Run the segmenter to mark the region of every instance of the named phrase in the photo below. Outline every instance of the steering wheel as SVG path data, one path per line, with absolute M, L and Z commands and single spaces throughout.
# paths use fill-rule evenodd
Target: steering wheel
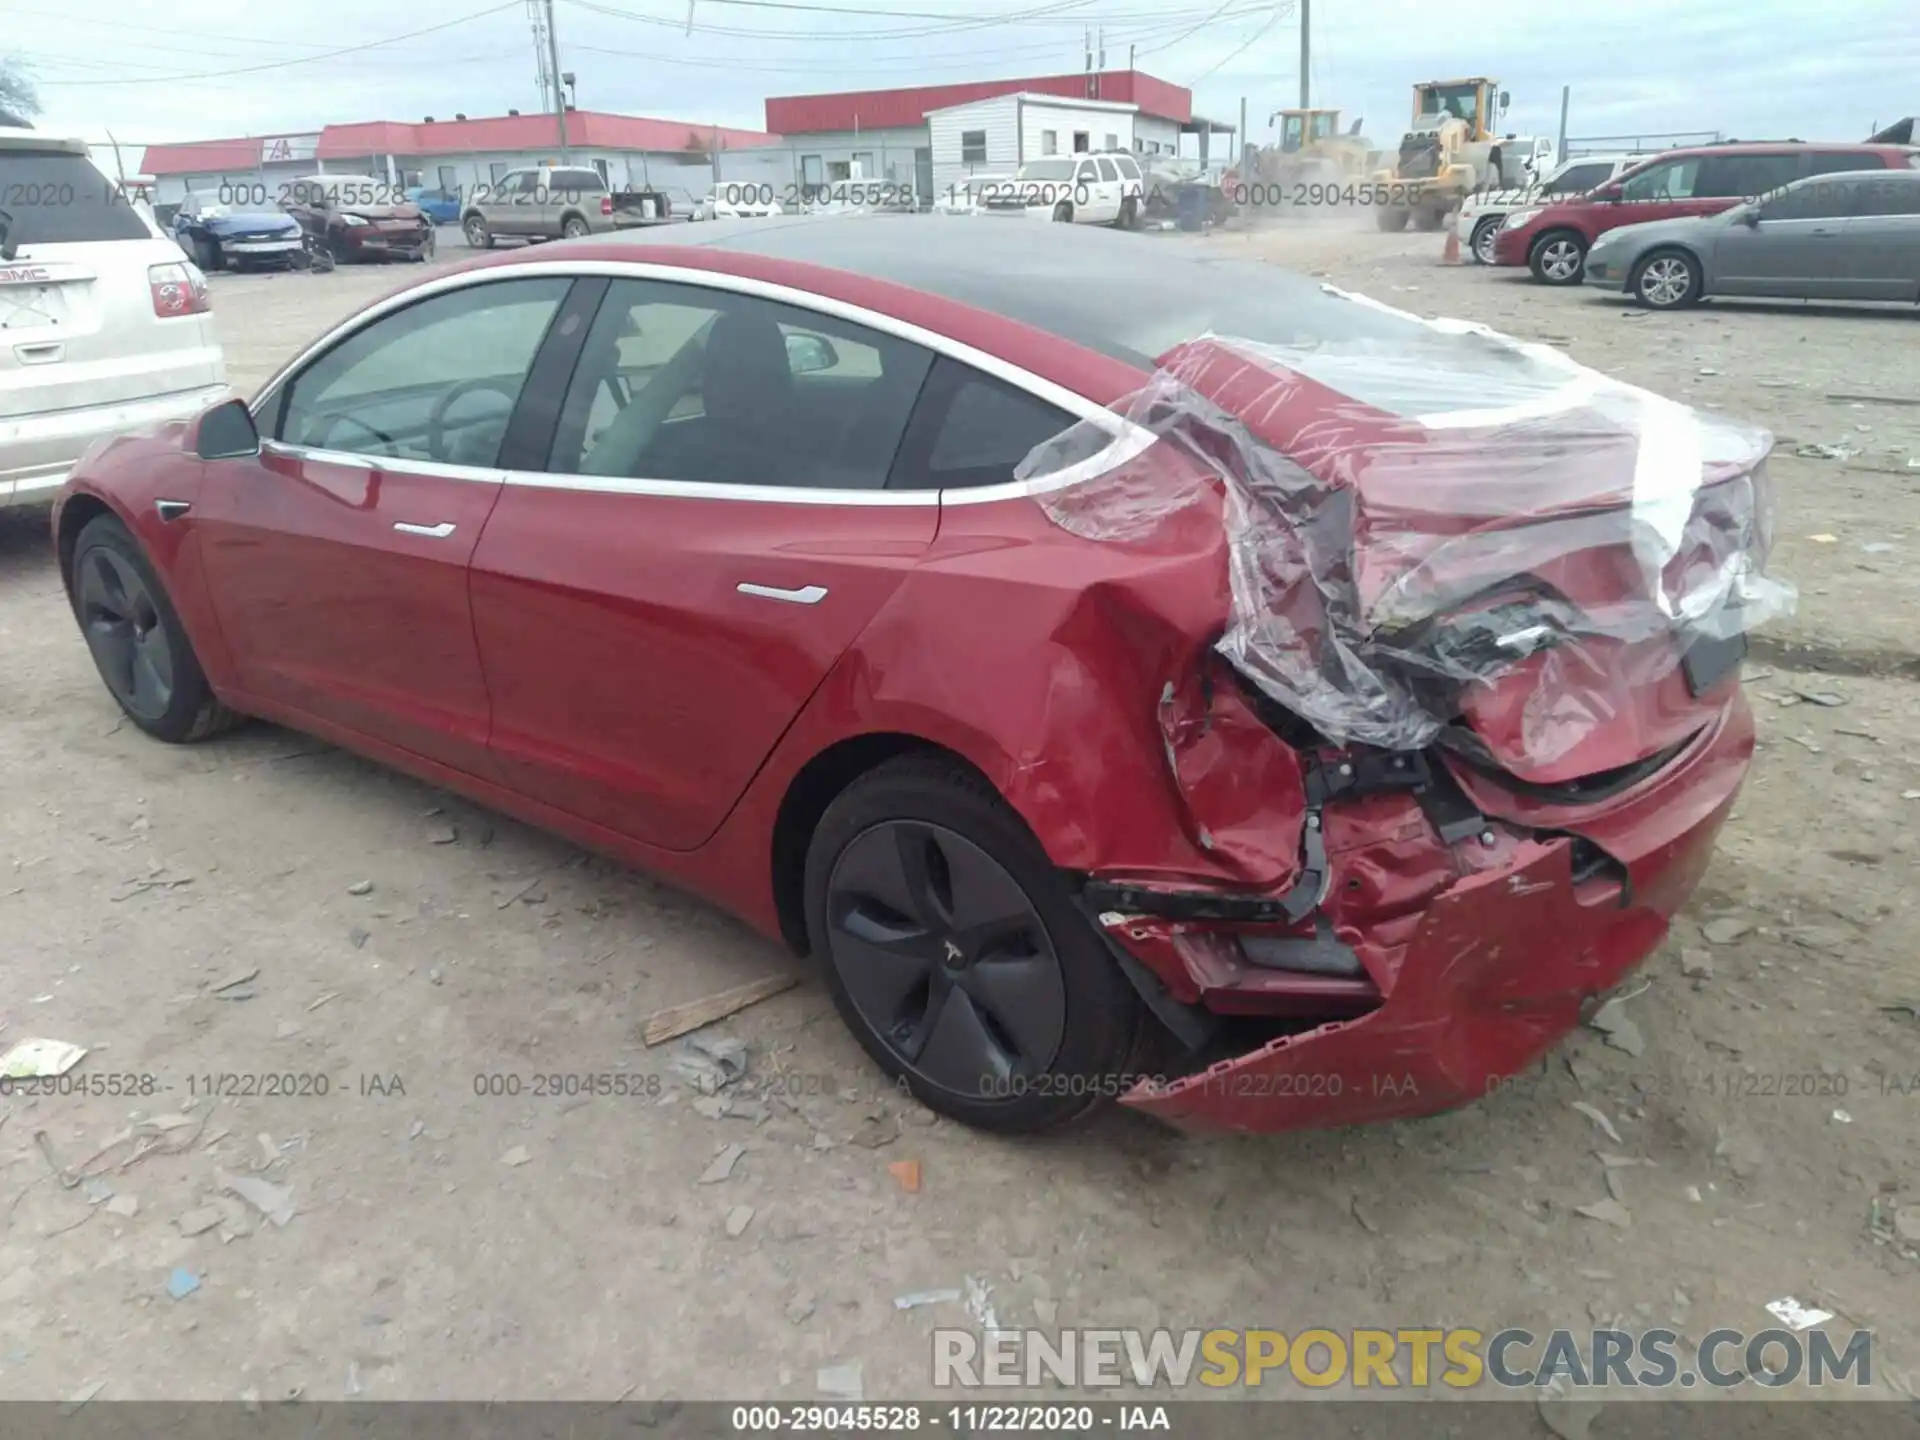
M 374 436 L 384 448 L 386 454 L 392 457 L 398 457 L 399 453 L 397 442 L 383 431 L 349 413 L 337 411 L 319 418 L 304 443 L 315 449 L 332 449 L 326 442 L 338 425 L 343 422 L 356 426 Z
M 447 454 L 445 428 L 446 416 L 453 403 L 466 394 L 487 391 L 501 395 L 507 402 L 507 412 L 500 418 L 509 419 L 518 398 L 518 391 L 509 387 L 507 381 L 491 378 L 478 378 L 458 382 L 442 394 L 434 403 L 428 416 L 426 442 L 429 454 L 437 460 L 445 460 Z

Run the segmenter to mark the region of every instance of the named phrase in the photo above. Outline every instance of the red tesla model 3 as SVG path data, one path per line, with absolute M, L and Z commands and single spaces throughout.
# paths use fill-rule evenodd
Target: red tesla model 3
M 1472 1100 L 1535 1059 L 1656 946 L 1700 876 L 1750 760 L 1754 732 L 1738 685 L 1739 638 L 1605 624 L 1632 586 L 1651 448 L 1595 401 L 1569 435 L 1523 404 L 1423 422 L 1417 398 L 1284 356 L 1415 356 L 1425 377 L 1478 363 L 1491 386 L 1534 363 L 1277 271 L 1068 227 L 981 224 L 968 218 L 859 216 L 706 226 L 692 244 L 657 243 L 658 232 L 494 255 L 403 288 L 314 340 L 251 400 L 93 450 L 66 484 L 54 519 L 61 569 L 102 678 L 131 720 L 162 741 L 204 740 L 246 715 L 306 730 L 683 883 L 819 962 L 840 1012 L 872 1059 L 936 1110 L 988 1129 L 1034 1130 L 1113 1098 L 1182 1124 L 1275 1130 L 1429 1112 Z M 1764 556 L 1755 457 L 1694 457 L 1670 570 Z M 1579 505 L 1533 503 L 1572 471 Z

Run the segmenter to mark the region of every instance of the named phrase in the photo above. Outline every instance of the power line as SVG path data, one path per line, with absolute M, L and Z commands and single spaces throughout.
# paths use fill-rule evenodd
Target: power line
M 522 0 L 505 0 L 505 3 L 399 35 L 317 53 L 313 55 L 207 72 L 113 80 L 50 80 L 42 83 L 70 88 L 109 85 L 138 85 L 214 79 L 286 68 L 368 51 L 469 23 L 483 17 L 518 7 Z
M 1191 89 L 1246 51 L 1269 32 L 1294 8 L 1291 0 L 1282 0 L 1273 5 L 1268 18 L 1253 34 L 1227 54 L 1189 81 L 1186 88 Z

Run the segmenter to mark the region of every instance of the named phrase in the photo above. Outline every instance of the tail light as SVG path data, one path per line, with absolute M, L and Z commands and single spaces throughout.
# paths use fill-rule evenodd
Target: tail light
M 603 195 L 600 200 L 600 212 L 602 216 L 611 216 L 613 213 L 613 204 L 610 195 Z
M 170 318 L 206 312 L 210 309 L 208 292 L 204 277 L 196 267 L 184 262 L 151 265 L 148 274 L 152 307 L 157 318 Z

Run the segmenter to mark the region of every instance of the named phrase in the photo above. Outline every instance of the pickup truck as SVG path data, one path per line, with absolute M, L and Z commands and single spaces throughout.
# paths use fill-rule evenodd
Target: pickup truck
M 571 238 L 664 221 L 670 218 L 670 203 L 664 194 L 651 190 L 614 192 L 595 168 L 580 166 L 566 167 L 542 166 L 507 172 L 496 181 L 478 188 L 467 197 L 459 222 L 471 247 L 490 248 L 498 238 L 539 239 Z

